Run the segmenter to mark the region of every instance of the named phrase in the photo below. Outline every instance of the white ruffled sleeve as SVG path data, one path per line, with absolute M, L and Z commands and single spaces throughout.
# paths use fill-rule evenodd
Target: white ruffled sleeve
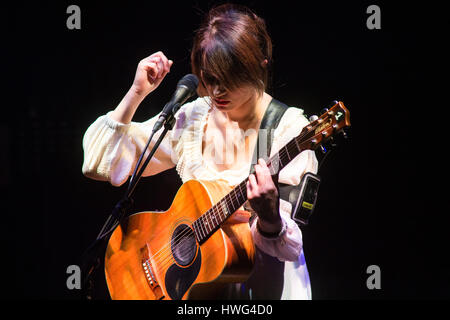
M 89 127 L 85 133 L 83 140 L 84 158 L 82 170 L 83 174 L 88 177 L 97 180 L 108 181 L 113 185 L 118 186 L 123 184 L 133 172 L 139 158 L 149 138 L 154 124 L 159 117 L 159 114 L 145 122 L 140 123 L 136 122 L 132 122 L 128 124 L 123 124 L 110 118 L 108 114 L 101 116 L 93 123 Z M 176 116 L 177 121 L 174 129 L 167 133 L 144 172 L 142 176 L 148 176 L 153 175 L 174 167 L 177 164 L 182 148 L 177 148 L 179 139 L 183 132 L 188 126 L 186 112 L 191 112 L 195 105 L 196 101 L 193 101 L 182 106 Z M 161 129 L 154 136 L 146 152 L 147 157 L 152 147 L 159 137 L 163 130 Z
M 122 185 L 132 173 L 143 150 L 147 142 L 154 124 L 158 118 L 158 115 L 145 122 L 140 123 L 134 122 L 127 124 L 120 123 L 110 118 L 108 114 L 101 116 L 93 123 L 88 128 L 83 138 L 84 160 L 82 170 L 84 175 L 95 180 L 109 181 L 112 185 L 117 186 Z M 143 174 L 143 176 L 147 176 L 155 174 L 174 167 L 177 160 L 172 151 L 171 140 L 171 134 L 168 132 Z M 146 153 L 148 155 L 152 147 L 160 135 L 161 130 L 155 134 L 149 147 Z
M 297 261 L 302 251 L 303 244 L 301 231 L 296 222 L 291 219 L 291 213 L 292 207 L 290 203 L 284 200 L 280 199 L 280 214 L 283 224 L 283 229 L 279 236 L 274 238 L 267 238 L 258 232 L 256 225 L 258 218 L 254 219 L 251 228 L 252 233 L 255 244 L 263 251 L 267 254 L 275 257 L 282 261 Z M 304 116 L 302 110 L 297 108 L 287 109 L 274 133 L 274 138 L 271 151 L 271 156 L 288 143 L 292 138 L 296 137 L 309 122 Z M 310 172 L 317 173 L 318 164 L 314 151 L 307 150 L 301 153 L 280 171 L 279 176 L 279 183 L 294 185 L 298 185 L 306 172 Z

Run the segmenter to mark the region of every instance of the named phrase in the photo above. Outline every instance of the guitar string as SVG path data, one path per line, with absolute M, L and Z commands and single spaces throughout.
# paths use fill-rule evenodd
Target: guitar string
M 165 268 L 166 261 L 172 262 L 171 252 L 178 249 L 178 247 L 184 243 L 183 239 L 187 239 L 185 236 L 192 231 L 193 231 L 195 237 L 195 229 L 187 228 L 165 245 L 156 253 L 152 257 L 148 258 L 151 259 L 160 265 L 161 268 Z M 207 229 L 210 223 L 214 226 L 213 217 L 218 221 L 217 217 L 218 215 L 220 219 L 221 212 L 216 204 L 209 210 L 193 223 L 194 224 L 197 220 L 206 218 L 206 222 L 207 226 L 206 227 L 203 221 L 202 223 L 206 230 L 206 234 L 202 231 L 206 238 L 217 226 L 214 227 L 209 230 Z M 289 148 L 295 147 L 295 150 L 290 150 L 298 153 L 298 148 L 294 145 L 289 146 L 289 142 L 285 147 L 286 152 L 282 152 L 281 148 L 278 154 L 281 164 L 285 163 L 285 159 L 289 161 L 293 158 L 289 155 Z M 234 192 L 238 205 L 239 203 L 239 199 L 235 189 L 238 189 L 245 198 L 241 189 L 245 185 L 242 183 L 248 179 L 246 179 L 237 186 L 229 195 Z M 230 203 L 228 200 L 231 200 L 231 206 L 235 207 L 233 198 L 227 196 L 222 199 L 219 203 L 225 202 L 227 206 L 227 210 Z M 190 248 L 187 248 L 180 254 L 184 254 L 190 250 Z M 272 161 L 271 160 L 267 166 L 271 167 Z M 167 254 L 161 257 L 165 252 Z M 170 248 L 164 248 L 169 246 L 170 243 Z M 173 249 L 171 248 L 173 243 Z M 292 140 L 290 142 L 293 142 L 293 138 Z

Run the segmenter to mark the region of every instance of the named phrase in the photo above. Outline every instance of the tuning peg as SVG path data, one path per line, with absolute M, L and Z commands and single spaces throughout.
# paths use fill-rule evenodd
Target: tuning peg
M 331 108 L 337 104 L 339 102 L 336 100 L 334 100 L 328 104 L 327 107 L 323 108 L 320 112 L 321 116 L 322 115 L 328 112 L 330 108 Z
M 316 115 L 311 115 L 309 118 L 309 122 L 312 122 L 318 119 L 318 116 Z
M 334 100 L 330 102 L 328 106 L 328 108 L 331 108 L 339 102 L 336 100 Z
M 322 115 L 328 112 L 330 110 L 327 108 L 323 108 L 320 112 L 321 116 Z

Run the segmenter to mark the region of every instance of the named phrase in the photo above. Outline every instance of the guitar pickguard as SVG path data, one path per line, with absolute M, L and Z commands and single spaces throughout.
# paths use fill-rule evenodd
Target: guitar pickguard
M 198 252 L 196 257 L 194 261 L 190 266 L 186 267 L 181 267 L 176 264 L 172 264 L 167 271 L 165 277 L 165 285 L 166 291 L 170 298 L 174 300 L 181 300 L 182 298 L 193 283 L 197 277 L 201 266 L 201 251 L 198 247 Z

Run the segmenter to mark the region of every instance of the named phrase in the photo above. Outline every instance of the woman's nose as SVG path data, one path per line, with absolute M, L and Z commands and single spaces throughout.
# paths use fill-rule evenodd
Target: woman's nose
M 217 97 L 224 94 L 225 92 L 225 91 L 221 86 L 217 85 L 216 84 L 213 88 L 213 94 L 216 98 Z

